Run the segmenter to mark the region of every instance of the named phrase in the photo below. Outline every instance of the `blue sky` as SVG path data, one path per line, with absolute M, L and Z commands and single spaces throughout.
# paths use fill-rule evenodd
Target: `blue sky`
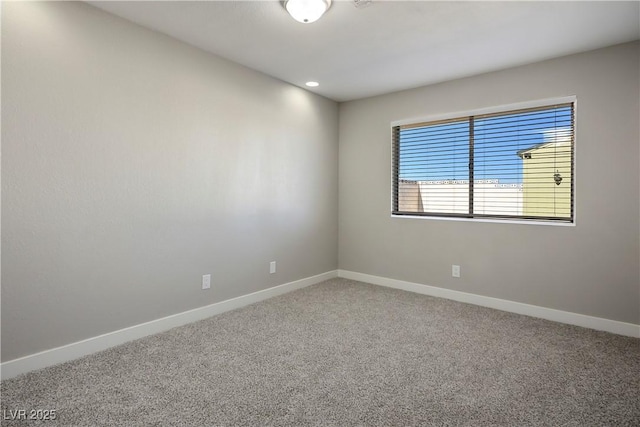
M 522 182 L 521 160 L 517 154 L 521 150 L 529 148 L 545 141 L 545 135 L 553 134 L 554 129 L 569 128 L 572 124 L 572 106 L 563 106 L 556 108 L 494 116 L 474 118 L 474 179 L 499 179 L 501 183 L 517 183 Z M 421 180 L 464 180 L 469 178 L 469 119 L 458 121 L 401 129 L 400 134 L 400 179 Z

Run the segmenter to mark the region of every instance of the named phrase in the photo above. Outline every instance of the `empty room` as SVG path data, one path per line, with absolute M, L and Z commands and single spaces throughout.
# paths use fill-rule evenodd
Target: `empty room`
M 1 1 L 1 258 L 0 319 L 1 425 L 120 426 L 640 426 L 640 1 L 498 1 L 264 0 L 260 1 Z

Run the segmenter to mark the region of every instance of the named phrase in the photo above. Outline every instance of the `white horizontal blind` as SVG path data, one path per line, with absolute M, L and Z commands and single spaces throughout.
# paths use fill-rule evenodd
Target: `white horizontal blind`
M 566 103 L 534 108 L 467 117 L 443 121 L 411 124 L 393 127 L 393 214 L 402 215 L 447 216 L 481 218 L 507 218 L 573 222 L 574 198 L 574 103 Z

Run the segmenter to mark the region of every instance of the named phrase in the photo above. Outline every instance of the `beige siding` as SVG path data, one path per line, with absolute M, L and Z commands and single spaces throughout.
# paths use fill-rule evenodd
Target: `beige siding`
M 539 216 L 570 217 L 571 213 L 571 146 L 568 142 L 547 144 L 529 151 L 531 158 L 523 158 L 523 173 L 524 215 Z M 560 180 L 558 185 L 554 178 L 555 174 L 559 174 Z

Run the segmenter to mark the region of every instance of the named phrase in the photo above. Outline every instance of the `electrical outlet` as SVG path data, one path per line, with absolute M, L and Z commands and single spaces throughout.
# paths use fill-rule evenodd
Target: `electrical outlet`
M 452 265 L 452 277 L 460 278 L 460 266 L 458 265 Z
M 207 274 L 202 276 L 202 289 L 210 289 L 211 283 L 211 275 L 209 274 Z
M 270 274 L 272 274 L 276 273 L 276 263 L 277 262 L 273 261 L 271 262 L 270 263 Z

